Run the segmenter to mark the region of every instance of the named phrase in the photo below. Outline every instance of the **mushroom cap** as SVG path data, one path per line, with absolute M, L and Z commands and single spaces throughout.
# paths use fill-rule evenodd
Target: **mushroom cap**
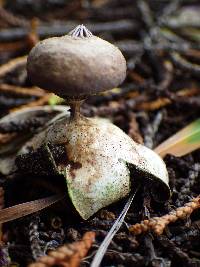
M 27 71 L 32 83 L 44 89 L 51 91 L 64 98 L 76 98 L 80 99 L 92 94 L 111 89 L 122 83 L 126 75 L 126 62 L 124 57 L 118 48 L 106 41 L 93 35 L 82 25 L 67 35 L 60 37 L 55 37 L 44 40 L 38 43 L 31 51 L 27 60 Z

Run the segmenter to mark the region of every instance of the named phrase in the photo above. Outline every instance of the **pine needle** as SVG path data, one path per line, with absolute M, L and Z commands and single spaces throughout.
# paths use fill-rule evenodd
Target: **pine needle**
M 200 119 L 197 119 L 197 120 L 193 122 L 178 132 L 162 143 L 157 147 L 156 147 L 154 151 L 160 155 L 162 157 L 163 157 L 167 154 L 171 154 L 178 157 L 183 156 L 199 148 L 200 148 Z
M 49 197 L 43 198 L 36 200 L 20 204 L 7 208 L 0 210 L 0 224 L 3 223 L 17 219 L 33 213 L 41 210 L 55 203 L 64 198 L 64 195 L 58 194 L 60 195 L 56 195 Z
M 138 187 L 135 192 L 129 197 L 123 209 L 117 219 L 101 244 L 90 266 L 91 267 L 96 267 L 100 266 L 100 264 L 108 247 L 112 240 L 114 236 L 120 228 L 124 221 L 124 219 L 136 194 Z

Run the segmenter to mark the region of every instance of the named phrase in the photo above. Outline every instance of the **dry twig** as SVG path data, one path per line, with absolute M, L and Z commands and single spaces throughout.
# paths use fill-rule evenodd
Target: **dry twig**
M 27 56 L 21 56 L 23 57 L 19 57 L 12 59 L 5 64 L 4 63 L 1 67 L 0 65 L 0 77 L 1 77 L 21 65 L 25 65 L 27 60 Z
M 141 109 L 144 110 L 149 110 L 151 111 L 156 110 L 160 108 L 164 107 L 172 103 L 173 101 L 170 99 L 166 97 L 160 97 L 162 98 L 157 98 L 157 99 L 152 101 L 139 103 L 136 107 L 138 111 L 139 110 Z M 199 95 L 199 88 L 193 87 L 191 88 L 186 88 L 179 91 L 173 96 L 177 98 Z
M 37 262 L 31 264 L 27 267 L 49 267 L 54 266 L 71 267 L 75 267 L 79 266 L 82 259 L 86 256 L 94 241 L 95 236 L 95 232 L 86 232 L 83 236 L 82 240 L 60 247 L 54 251 L 51 251 L 47 256 L 43 256 L 39 258 Z
M 29 96 L 33 96 L 38 97 L 45 96 L 43 95 L 48 94 L 44 90 L 34 86 L 32 87 L 21 87 L 13 85 L 5 84 L 0 84 L 0 92 L 3 93 L 10 93 L 18 95 Z
M 194 198 L 189 202 L 187 203 L 182 207 L 180 207 L 161 217 L 154 217 L 148 220 L 144 220 L 140 223 L 138 223 L 129 227 L 129 231 L 134 234 L 137 235 L 150 230 L 154 231 L 157 235 L 161 235 L 163 232 L 165 228 L 169 223 L 177 221 L 179 219 L 183 219 L 191 215 L 192 212 L 196 209 L 200 208 L 200 194 L 198 197 Z
M 48 93 L 44 95 L 38 99 L 34 101 L 31 101 L 31 102 L 24 105 L 18 106 L 20 107 L 13 108 L 9 111 L 13 112 L 26 108 L 30 107 L 41 106 L 47 104 L 50 98 L 52 97 L 53 93 Z
M 26 19 L 18 17 L 10 12 L 4 8 L 2 7 L 0 7 L 0 20 L 1 20 L 7 23 L 8 25 L 13 26 L 27 27 L 29 26 L 29 22 Z
M 136 120 L 135 116 L 133 112 L 131 112 L 129 116 L 130 116 L 129 124 L 129 128 L 128 135 L 135 141 L 141 144 L 143 144 L 143 138 L 140 133 L 139 126 Z

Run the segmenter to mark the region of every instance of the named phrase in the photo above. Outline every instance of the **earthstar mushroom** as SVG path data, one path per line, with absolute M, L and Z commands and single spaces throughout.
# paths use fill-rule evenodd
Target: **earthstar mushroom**
M 87 118 L 79 114 L 79 108 L 76 109 L 78 101 L 90 95 L 110 89 L 117 86 L 124 80 L 126 72 L 126 62 L 119 49 L 107 42 L 99 38 L 94 36 L 82 25 L 63 37 L 56 37 L 45 40 L 37 44 L 32 50 L 29 55 L 27 65 L 28 74 L 34 84 L 55 93 L 71 102 L 75 103 L 72 115 L 56 122 L 45 130 L 37 135 L 24 146 L 19 153 L 23 154 L 28 152 L 28 148 L 31 147 L 35 150 L 39 148 L 43 143 L 62 144 L 65 148 L 67 159 L 66 165 L 57 163 L 58 171 L 65 176 L 67 182 L 68 192 L 72 202 L 83 219 L 87 219 L 100 209 L 128 195 L 131 189 L 131 184 L 134 184 L 134 174 L 139 173 L 141 179 L 148 179 L 152 180 L 152 189 L 154 197 L 161 201 L 169 198 L 170 192 L 168 185 L 168 176 L 165 164 L 162 160 L 156 153 L 142 145 L 136 143 L 120 129 L 107 120 L 100 118 Z M 160 195 L 154 190 L 159 184 Z

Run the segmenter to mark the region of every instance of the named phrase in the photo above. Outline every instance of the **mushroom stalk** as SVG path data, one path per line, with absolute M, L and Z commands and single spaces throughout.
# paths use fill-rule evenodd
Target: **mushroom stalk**
M 80 108 L 83 101 L 79 100 L 75 100 L 73 101 L 69 101 L 68 103 L 70 107 L 71 111 L 70 114 L 70 118 L 71 120 L 75 120 L 79 118 L 80 118 Z

